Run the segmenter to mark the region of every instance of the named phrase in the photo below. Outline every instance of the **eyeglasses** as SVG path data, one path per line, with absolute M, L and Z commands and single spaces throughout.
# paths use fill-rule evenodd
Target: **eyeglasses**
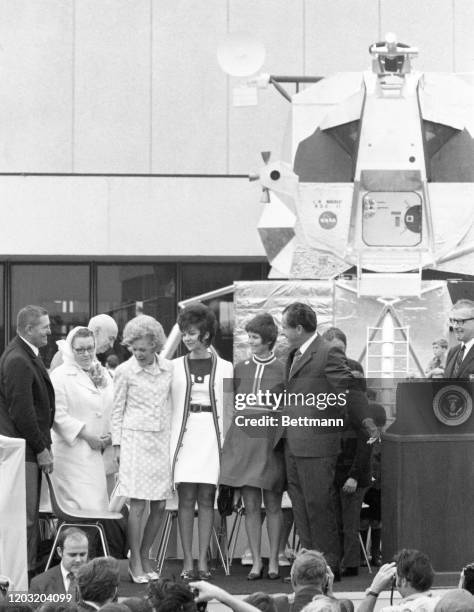
M 73 351 L 78 354 L 83 355 L 87 354 L 85 353 L 93 354 L 95 350 L 95 347 L 93 346 L 91 347 L 77 348 L 73 348 Z
M 470 317 L 472 318 L 458 319 L 451 318 L 449 319 L 449 323 L 451 326 L 458 325 L 463 325 L 468 321 L 474 320 L 474 317 Z

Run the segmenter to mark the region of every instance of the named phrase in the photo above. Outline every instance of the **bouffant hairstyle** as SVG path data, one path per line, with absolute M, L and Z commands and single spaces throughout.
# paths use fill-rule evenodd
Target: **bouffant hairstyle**
M 199 340 L 209 347 L 217 331 L 217 320 L 213 311 L 208 307 L 200 303 L 196 303 L 185 307 L 178 316 L 178 324 L 179 328 L 182 333 L 192 326 L 196 327 L 199 331 Z M 208 338 L 204 339 L 205 333 L 209 333 Z
M 123 332 L 123 340 L 122 344 L 129 347 L 137 340 L 144 338 L 151 340 L 157 347 L 157 352 L 161 351 L 166 341 L 166 337 L 162 325 L 155 319 L 148 315 L 139 315 L 128 322 L 125 326 Z
M 448 347 L 448 343 L 446 339 L 442 338 L 435 340 L 432 343 L 433 347 L 434 345 L 438 345 L 440 348 L 447 349 Z
M 317 317 L 315 312 L 309 305 L 298 302 L 294 302 L 286 307 L 283 311 L 283 314 L 286 315 L 286 321 L 289 327 L 295 328 L 300 324 L 307 333 L 315 333 L 317 326 Z
M 245 326 L 245 331 L 260 335 L 263 343 L 269 345 L 269 349 L 272 350 L 276 342 L 278 335 L 278 328 L 272 316 L 268 313 L 261 313 L 253 317 Z

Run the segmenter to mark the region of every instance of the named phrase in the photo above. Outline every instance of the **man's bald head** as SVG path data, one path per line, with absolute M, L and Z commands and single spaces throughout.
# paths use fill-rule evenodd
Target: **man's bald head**
M 113 318 L 106 314 L 100 314 L 91 318 L 89 322 L 88 327 L 94 334 L 96 346 L 96 354 L 104 353 L 113 346 L 118 334 L 118 328 L 117 324 Z

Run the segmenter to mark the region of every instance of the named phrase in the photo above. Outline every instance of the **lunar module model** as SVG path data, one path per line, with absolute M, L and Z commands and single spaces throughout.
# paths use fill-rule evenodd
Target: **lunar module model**
M 264 191 L 264 208 L 258 228 L 271 267 L 270 278 L 333 278 L 351 269 L 356 269 L 360 293 L 373 282 L 375 271 L 379 288 L 383 276 L 393 282 L 393 274 L 403 273 L 403 287 L 413 294 L 423 269 L 435 269 L 447 272 L 474 274 L 474 91 L 472 75 L 420 72 L 411 68 L 418 49 L 396 41 L 395 35 L 387 35 L 386 40 L 369 46 L 373 69 L 363 72 L 343 72 L 321 79 L 291 97 L 283 88 L 277 77 L 262 75 L 291 101 L 291 142 L 284 161 L 273 159 L 274 154 L 262 153 L 265 165 L 257 175 Z

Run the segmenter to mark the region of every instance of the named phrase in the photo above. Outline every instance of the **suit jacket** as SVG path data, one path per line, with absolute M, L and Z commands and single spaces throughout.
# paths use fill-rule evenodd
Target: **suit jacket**
M 456 360 L 462 344 L 459 344 L 449 350 L 447 356 L 445 370 L 445 378 L 468 379 L 470 374 L 474 374 L 474 344 L 465 356 L 461 364 L 460 370 L 454 378 L 453 376 L 453 372 Z
M 64 586 L 62 574 L 60 569 L 60 565 L 58 565 L 34 577 L 31 582 L 29 590 L 30 593 L 39 594 L 46 594 L 46 595 L 58 593 L 59 594 L 66 594 L 67 592 Z
M 347 418 L 349 412 L 351 422 L 361 423 L 363 419 L 369 416 L 367 399 L 360 389 L 360 381 L 353 376 L 343 352 L 337 347 L 333 347 L 319 334 L 306 350 L 301 358 L 290 371 L 295 351 L 290 352 L 286 365 L 286 381 L 285 386 L 286 394 L 303 394 L 307 400 L 304 404 L 291 402 L 284 406 L 283 414 L 292 417 L 304 417 L 326 419 Z M 276 435 L 275 444 L 278 444 L 285 436 L 292 455 L 304 457 L 324 457 L 338 455 L 340 448 L 340 436 L 341 428 L 302 426 L 281 427 Z M 318 394 L 345 394 L 346 406 L 342 405 L 344 401 L 338 401 L 337 405 L 319 409 L 308 401 L 312 397 L 317 398 Z
M 50 431 L 54 420 L 55 404 L 54 390 L 46 369 L 41 359 L 36 357 L 31 349 L 18 335 L 8 345 L 0 360 L 0 433 L 7 436 L 26 439 L 26 461 L 36 461 L 36 455 L 46 449 L 51 447 L 51 438 Z

